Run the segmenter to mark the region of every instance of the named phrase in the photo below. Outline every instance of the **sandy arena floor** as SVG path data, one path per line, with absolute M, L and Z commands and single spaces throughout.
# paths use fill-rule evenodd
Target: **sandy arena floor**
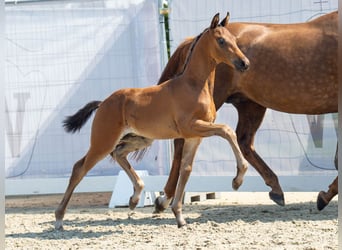
M 183 210 L 188 225 L 182 229 L 177 228 L 175 219 L 170 208 L 159 216 L 152 214 L 154 207 L 137 208 L 132 215 L 128 208 L 122 208 L 108 209 L 111 193 L 75 194 L 72 198 L 65 216 L 64 231 L 54 231 L 54 210 L 61 199 L 62 195 L 15 197 L 6 197 L 5 231 L 6 235 L 6 249 L 134 249 L 266 249 L 338 249 L 338 203 L 336 198 L 320 213 L 316 208 L 316 199 L 317 193 L 285 193 L 286 207 L 276 206 L 268 197 L 267 193 L 240 192 L 220 193 L 221 198 L 185 204 Z

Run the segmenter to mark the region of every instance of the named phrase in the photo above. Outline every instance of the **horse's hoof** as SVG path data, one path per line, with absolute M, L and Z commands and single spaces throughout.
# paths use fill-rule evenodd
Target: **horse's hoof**
M 132 197 L 130 197 L 129 202 L 129 206 L 130 210 L 134 210 L 136 207 L 139 201 L 135 202 L 133 202 Z
M 270 193 L 269 191 L 269 196 L 271 200 L 273 200 L 276 204 L 281 206 L 285 206 L 284 194 L 278 194 L 274 193 L 271 191 Z
M 320 211 L 324 209 L 328 204 L 328 202 L 324 199 L 324 195 L 327 194 L 323 191 L 319 192 L 317 199 L 317 209 Z
M 62 231 L 64 230 L 63 226 L 63 222 L 60 220 L 56 220 L 55 225 L 55 230 Z
M 159 202 L 159 198 L 161 198 L 160 196 L 156 198 L 154 203 L 154 207 L 155 209 L 153 213 L 155 213 L 155 214 L 164 212 L 165 208 L 166 209 L 162 204 L 162 203 Z

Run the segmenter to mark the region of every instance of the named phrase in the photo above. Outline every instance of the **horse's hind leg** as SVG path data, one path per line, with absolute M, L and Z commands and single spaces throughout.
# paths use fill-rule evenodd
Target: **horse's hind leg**
M 266 185 L 270 186 L 272 190 L 269 192 L 269 196 L 277 205 L 285 206 L 284 195 L 277 176 L 269 167 L 258 154 L 255 150 L 253 145 L 255 134 L 261 123 L 264 117 L 265 111 L 267 109 L 253 102 L 249 101 L 242 101 L 244 102 L 234 103 L 234 105 L 238 111 L 238 115 L 239 119 L 236 131 L 237 136 L 239 145 L 242 152 L 247 161 L 254 167 L 264 180 Z M 235 186 L 238 188 L 238 184 Z
M 317 209 L 319 210 L 323 210 L 329 203 L 333 198 L 334 196 L 338 194 L 338 175 L 333 182 L 333 183 L 329 185 L 329 189 L 327 192 L 321 191 L 319 193 L 317 199 Z M 335 167 L 338 171 L 338 144 L 337 146 L 334 161 Z
M 333 198 L 334 196 L 338 194 L 338 175 L 330 186 L 329 184 L 329 189 L 327 192 L 321 191 L 319 193 L 317 199 L 317 209 L 319 210 L 323 210 L 329 203 Z

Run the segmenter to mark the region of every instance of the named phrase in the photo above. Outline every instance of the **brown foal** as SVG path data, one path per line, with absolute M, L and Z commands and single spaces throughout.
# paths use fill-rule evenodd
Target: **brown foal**
M 235 132 L 225 124 L 214 124 L 216 116 L 216 108 L 213 100 L 214 82 L 216 64 L 225 63 L 242 72 L 248 69 L 249 65 L 248 59 L 240 50 L 236 43 L 236 39 L 228 30 L 229 14 L 219 26 L 219 17 L 217 13 L 212 19 L 210 27 L 200 34 L 191 45 L 182 74 L 161 84 L 145 88 L 132 88 L 122 89 L 115 92 L 102 102 L 96 101 L 89 103 L 75 114 L 64 121 L 64 125 L 67 131 L 74 132 L 82 127 L 93 112 L 97 109 L 92 125 L 89 150 L 84 157 L 75 163 L 66 192 L 55 212 L 56 221 L 55 229 L 63 229 L 63 219 L 67 205 L 75 188 L 89 170 L 93 168 L 97 162 L 101 160 L 110 153 L 114 158 L 127 173 L 134 185 L 134 192 L 130 200 L 130 207 L 134 208 L 138 202 L 144 185 L 142 181 L 128 162 L 126 158 L 127 153 L 120 150 L 120 139 L 127 137 L 131 132 L 141 138 L 147 138 L 147 145 L 154 139 L 161 139 L 184 138 L 181 162 L 179 173 L 179 180 L 176 188 L 172 210 L 175 215 L 178 227 L 186 224 L 182 214 L 182 199 L 187 181 L 191 172 L 195 153 L 203 137 L 217 135 L 227 140 L 230 144 L 237 160 L 237 170 L 236 183 L 242 183 L 243 177 L 247 169 L 247 162 L 239 149 Z

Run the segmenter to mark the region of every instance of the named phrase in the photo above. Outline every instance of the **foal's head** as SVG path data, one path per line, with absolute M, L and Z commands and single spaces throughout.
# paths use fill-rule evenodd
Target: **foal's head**
M 232 35 L 227 29 L 229 21 L 229 13 L 219 25 L 219 14 L 216 14 L 213 18 L 209 29 L 207 33 L 208 33 L 209 42 L 214 46 L 208 46 L 209 52 L 218 64 L 222 62 L 234 67 L 238 70 L 243 72 L 249 68 L 249 61 L 245 55 L 241 51 L 237 45 L 235 36 Z

